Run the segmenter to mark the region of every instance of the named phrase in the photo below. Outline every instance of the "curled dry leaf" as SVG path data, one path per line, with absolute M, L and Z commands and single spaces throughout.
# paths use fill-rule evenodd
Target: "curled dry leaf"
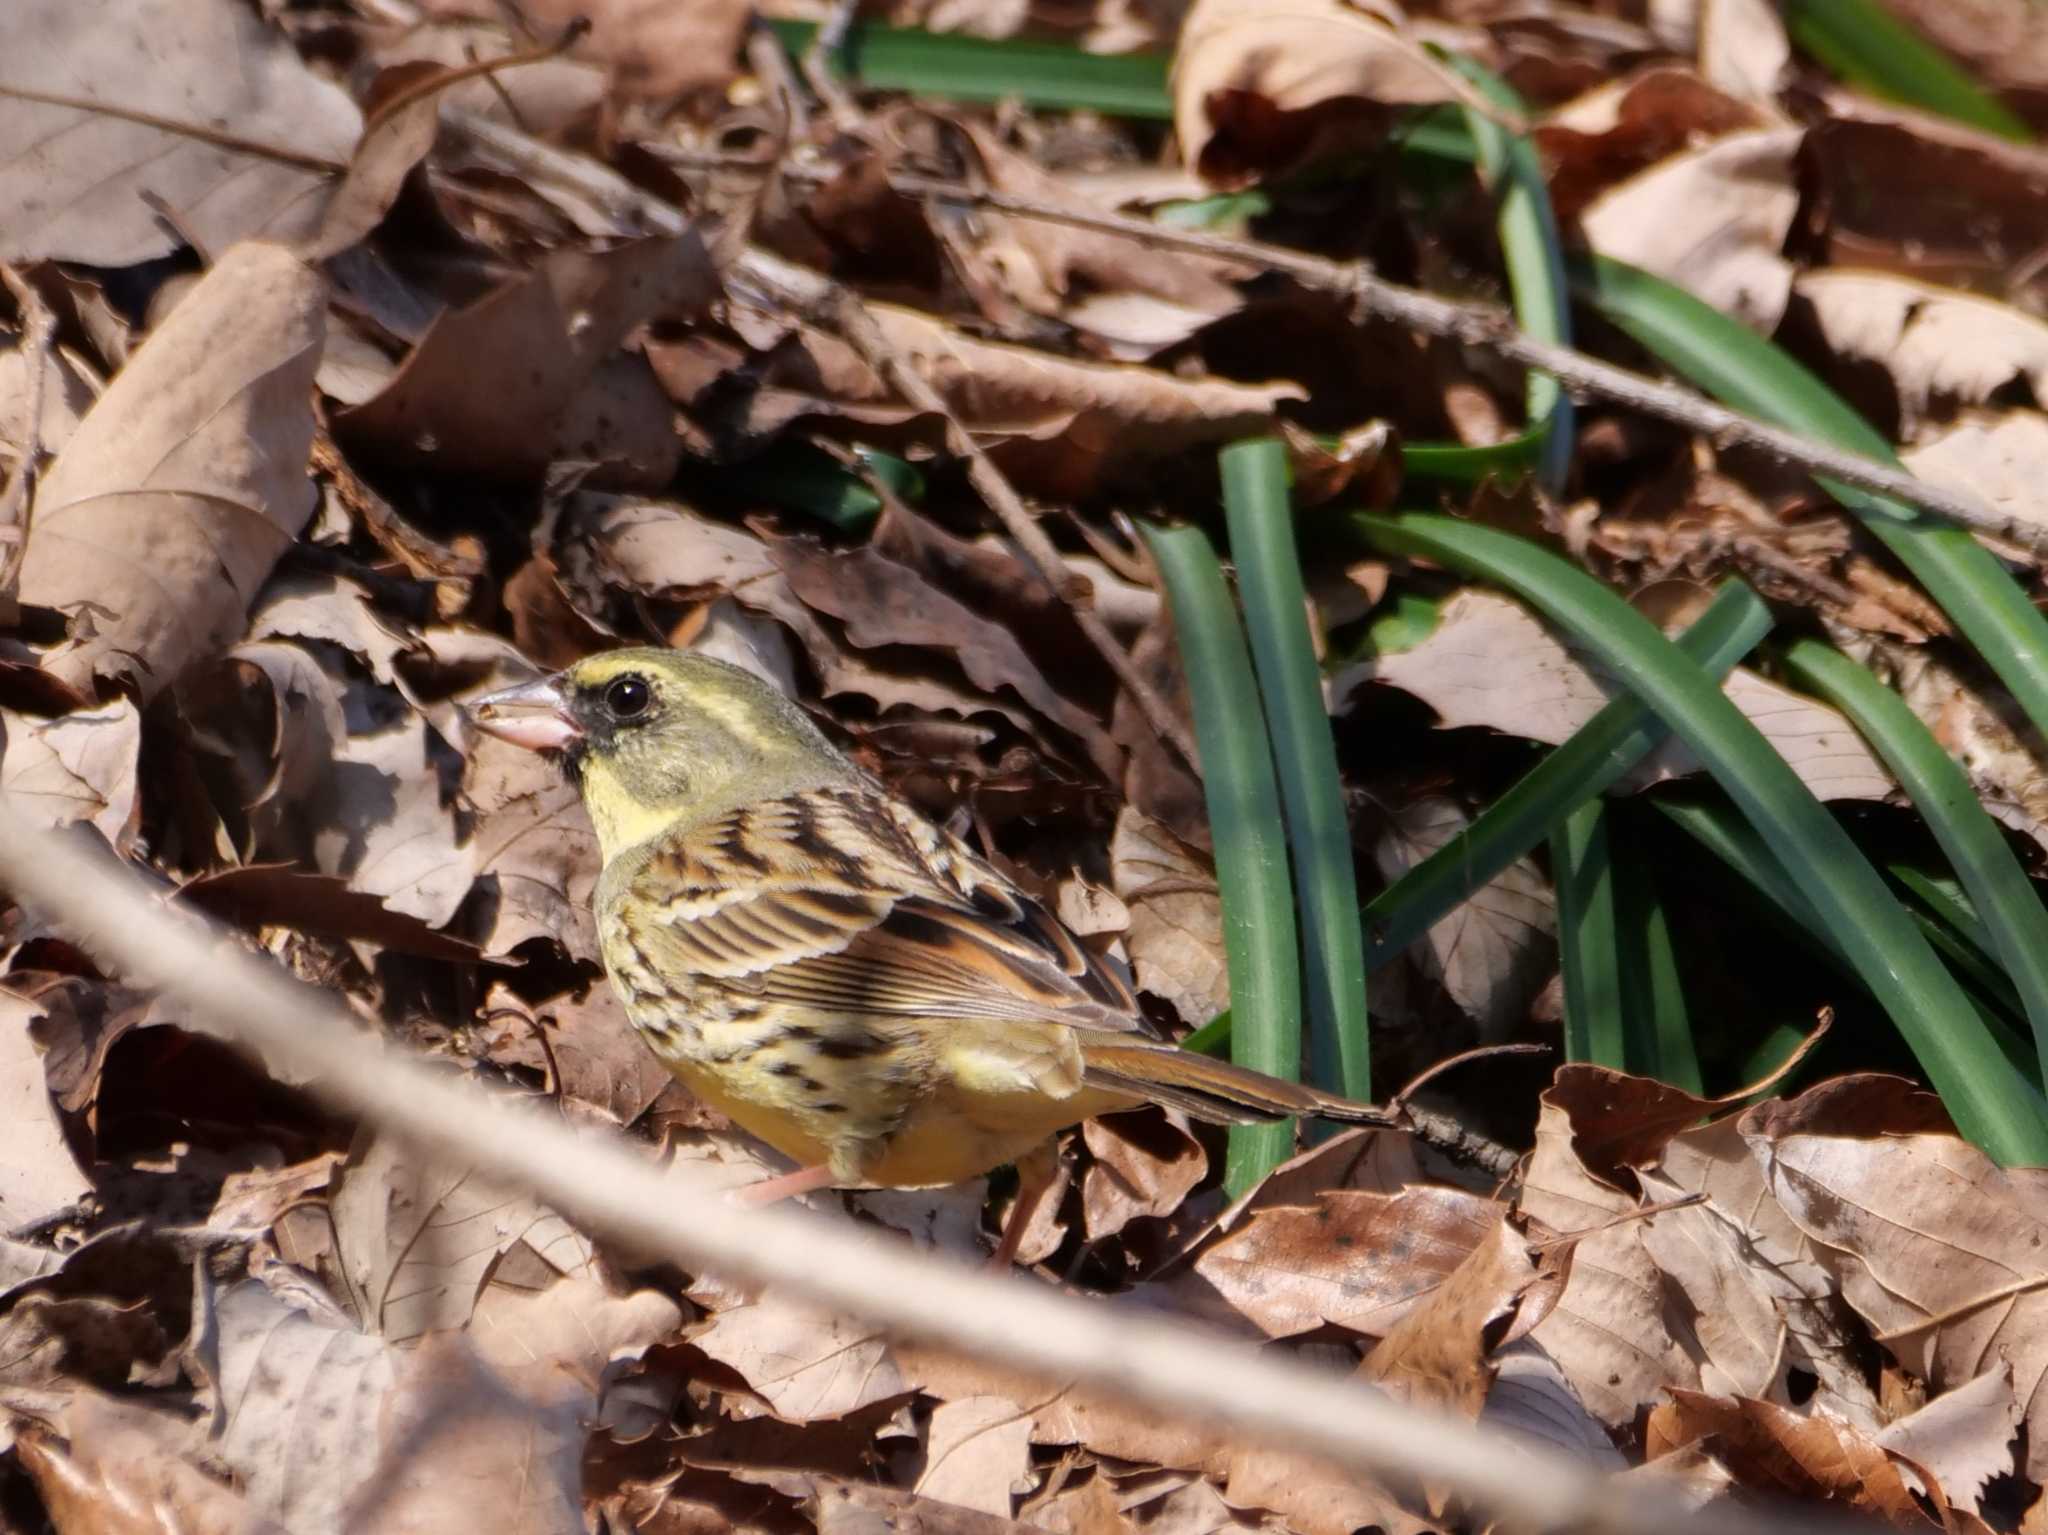
M 1174 122 L 1184 160 L 1212 181 L 1230 182 L 1283 170 L 1359 142 L 1362 127 L 1384 131 L 1387 109 L 1465 100 L 1465 87 L 1409 32 L 1397 9 L 1366 0 L 1354 5 L 1331 0 L 1197 0 L 1182 22 L 1173 68 Z
M 1915 1467 L 1930 1474 L 1949 1503 L 1981 1516 L 1983 1495 L 1990 1480 L 2011 1474 L 2014 1465 L 2013 1446 L 2021 1420 L 2021 1406 L 2014 1391 L 2013 1368 L 2008 1364 L 1990 1369 L 1874 1433 L 1876 1444 L 1903 1461 L 1909 1484 L 1922 1491 Z
M 494 988 L 481 1011 L 496 1032 L 484 1054 L 499 1065 L 520 1065 L 550 1078 L 564 1103 L 598 1115 L 619 1125 L 633 1125 L 654 1103 L 673 1079 L 629 1024 L 612 988 L 600 979 L 589 984 L 580 995 L 564 995 L 529 1005 L 503 985 Z
M 2037 401 L 2048 400 L 2048 323 L 1998 300 L 1880 272 L 1834 268 L 1803 273 L 1793 288 L 1810 303 L 1828 344 L 1843 355 L 1878 363 L 1889 372 L 1898 391 L 1907 437 L 1913 437 L 1936 396 L 1980 405 L 2016 381 L 2024 383 Z
M 892 305 L 867 306 L 885 340 L 940 393 L 949 408 L 1022 490 L 1057 498 L 1082 497 L 1113 471 L 1129 472 L 1156 458 L 1269 430 L 1280 405 L 1306 397 L 1293 383 L 1246 384 L 1217 378 L 1185 378 L 1156 369 L 1059 357 L 1029 348 L 969 337 L 929 314 Z M 733 425 L 743 437 L 767 437 L 799 421 L 839 418 L 869 428 L 901 426 L 920 417 L 847 343 L 821 331 L 757 318 L 748 325 L 767 327 L 755 340 L 784 337 L 765 357 L 760 388 L 752 392 Z M 704 365 L 699 354 L 708 343 L 679 343 L 649 349 L 677 389 Z
M 533 937 L 553 940 L 577 958 L 596 960 L 598 944 L 589 905 L 601 865 L 596 840 L 574 786 L 566 782 L 557 768 L 535 754 L 492 738 L 476 743 L 468 759 L 465 793 L 477 816 L 471 842 L 479 904 L 477 939 L 488 953 L 502 956 Z
M 1082 1135 L 1094 1158 L 1083 1179 L 1084 1232 L 1090 1241 L 1114 1235 L 1135 1218 L 1170 1216 L 1207 1173 L 1207 1158 L 1198 1140 L 1159 1109 L 1144 1109 L 1085 1121 Z
M 1370 1353 L 1359 1373 L 1399 1398 L 1477 1418 L 1492 1383 L 1491 1352 L 1526 1337 L 1553 1310 L 1566 1287 L 1572 1267 L 1572 1245 L 1530 1217 L 1502 1214 L 1445 1279 L 1404 1312 Z
M 1697 1388 L 1698 1368 L 1682 1341 L 1688 1329 L 1658 1267 L 1643 1246 L 1641 1220 L 1614 1220 L 1634 1209 L 1635 1200 L 1591 1175 L 1573 1152 L 1570 1119 L 1564 1108 L 1546 1093 L 1539 1115 L 1536 1142 L 1525 1176 L 1520 1208 L 1560 1233 L 1578 1234 L 1569 1282 L 1555 1308 L 1535 1331 L 1536 1341 L 1555 1359 L 1586 1406 L 1609 1427 L 1633 1423 L 1641 1406 L 1656 1402 L 1673 1383 Z
M 672 503 L 577 497 L 571 535 L 588 548 L 594 581 L 638 594 L 681 600 L 727 597 L 744 609 L 768 615 L 794 635 L 829 696 L 852 693 L 872 698 L 883 710 L 898 705 L 924 712 L 965 716 L 988 710 L 1001 715 L 1029 738 L 1039 734 L 1034 716 L 998 698 L 980 695 L 929 674 L 885 669 L 862 658 L 797 597 L 763 539 L 735 526 L 711 520 Z
M 0 259 L 19 261 L 54 258 L 115 269 L 167 254 L 188 234 L 209 254 L 255 237 L 289 241 L 318 225 L 336 174 L 356 139 L 362 118 L 346 93 L 305 65 L 285 37 L 234 0 L 15 0 L 0 12 L 0 141 L 17 147 L 0 165 Z
M 1082 743 L 1097 770 L 1113 782 L 1120 775 L 1123 755 L 1099 721 L 1071 702 L 1033 662 L 1011 630 L 984 617 L 905 566 L 868 547 L 830 552 L 814 539 L 767 537 L 763 540 L 796 597 L 808 607 L 841 620 L 850 643 L 865 650 L 900 644 L 942 649 L 955 657 L 972 683 L 991 696 L 1006 688 Z
M 1803 129 L 1772 127 L 1730 134 L 1676 154 L 1595 198 L 1580 214 L 1580 228 L 1594 251 L 1647 269 L 1766 334 L 1776 329 L 1792 287 L 1792 265 L 1781 253 L 1800 199 L 1793 172 Z
M 21 570 L 21 601 L 71 613 L 74 633 L 46 662 L 47 670 L 85 691 L 102 675 L 129 681 L 146 701 L 195 659 L 215 653 L 240 632 L 259 586 L 314 510 L 305 468 L 314 430 L 311 391 L 324 331 L 325 284 L 318 274 L 279 246 L 244 243 L 227 252 L 143 345 L 96 404 L 39 486 Z
M 524 481 L 536 478 L 557 460 L 598 465 L 598 481 L 654 489 L 672 477 L 681 452 L 670 409 L 643 357 L 618 350 L 630 333 L 655 316 L 692 317 L 719 293 L 719 228 L 712 224 L 671 239 L 645 240 L 603 253 L 561 249 L 469 307 L 440 316 L 396 375 L 374 398 L 337 414 L 337 431 L 381 457 L 440 472 Z
M 1921 1509 L 1887 1452 L 1856 1428 L 1766 1402 L 1673 1388 L 1670 1400 L 1652 1409 L 1645 1430 L 1645 1454 L 1653 1458 L 1703 1438 L 1745 1488 L 1791 1498 L 1837 1501 L 1906 1530 L 1934 1532 L 1943 1526 Z

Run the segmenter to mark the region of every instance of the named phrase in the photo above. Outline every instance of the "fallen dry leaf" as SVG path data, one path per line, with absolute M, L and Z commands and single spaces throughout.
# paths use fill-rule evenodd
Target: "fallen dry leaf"
M 1978 406 L 2015 382 L 2024 383 L 2037 401 L 2048 397 L 2048 322 L 1996 300 L 1890 274 L 1833 268 L 1801 275 L 1793 287 L 1811 305 L 1827 343 L 1844 356 L 1880 363 L 1891 375 L 1903 408 L 1905 434 L 1910 441 L 1937 395 Z
M 1148 1109 L 1104 1116 L 1084 1122 L 1082 1136 L 1094 1159 L 1083 1178 L 1082 1201 L 1084 1230 L 1090 1241 L 1117 1234 L 1134 1218 L 1166 1216 L 1177 1210 L 1208 1171 L 1208 1160 L 1198 1140 L 1159 1109 Z
M 1645 1431 L 1645 1453 L 1653 1458 L 1705 1437 L 1716 1455 L 1747 1487 L 1784 1496 L 1843 1503 L 1859 1512 L 1875 1515 L 1902 1529 L 1932 1531 L 1942 1527 L 1919 1507 L 1887 1453 L 1856 1429 L 1752 1399 L 1718 1397 L 1674 1387 L 1670 1401 L 1652 1409 Z
M 1775 330 L 1793 285 L 1793 268 L 1782 252 L 1799 201 L 1792 166 L 1804 134 L 1797 128 L 1773 127 L 1728 135 L 1676 154 L 1602 194 L 1581 211 L 1580 226 L 1589 244 L 1600 254 L 1643 267 L 1766 334 Z
M 926 1432 L 925 1463 L 912 1490 L 921 1497 L 1005 1518 L 1011 1514 L 1012 1495 L 1026 1476 L 1030 1463 L 1031 1415 L 1003 1397 L 961 1398 L 943 1403 L 934 1410 Z
M 351 1303 L 358 1309 L 363 1327 L 395 1343 L 468 1324 L 494 1268 L 509 1249 L 521 1244 L 556 1272 L 578 1276 L 590 1265 L 589 1242 L 560 1218 L 528 1199 L 495 1190 L 478 1170 L 422 1162 L 387 1136 L 359 1145 L 339 1174 L 330 1204 L 337 1248 Z
M 1498 1040 L 1518 1024 L 1556 967 L 1556 896 L 1548 881 L 1526 857 L 1469 893 L 1460 907 L 1431 927 L 1416 955 L 1421 966 L 1461 1008 L 1478 1020 L 1483 1039 Z M 1389 818 L 1374 853 L 1382 877 L 1392 882 L 1452 839 L 1469 824 L 1470 817 L 1448 797 L 1420 796 Z
M 1229 1007 L 1228 971 L 1224 961 L 1221 907 L 1212 868 L 1164 826 L 1127 806 L 1119 815 L 1110 846 L 1113 890 L 1131 912 L 1126 941 L 1137 986 L 1171 1003 L 1184 1020 L 1198 1026 Z
M 1287 1337 L 1333 1324 L 1372 1336 L 1384 1335 L 1460 1266 L 1505 1214 L 1496 1202 L 1457 1188 L 1416 1184 L 1388 1193 L 1356 1189 L 1330 1189 L 1303 1203 L 1268 1205 L 1199 1256 L 1193 1269 L 1223 1301 L 1250 1320 L 1268 1337 Z
M 600 254 L 563 249 L 471 306 L 439 317 L 389 384 L 372 399 L 337 413 L 337 431 L 382 458 L 448 473 L 517 480 L 535 479 L 560 460 L 597 466 L 596 483 L 653 489 L 672 477 L 681 452 L 668 407 L 643 359 L 618 349 L 630 333 L 659 314 L 693 318 L 719 291 L 719 231 L 713 226 L 671 239 L 642 241 Z
M 0 259 L 19 261 L 55 258 L 115 269 L 170 253 L 187 232 L 214 256 L 249 238 L 289 241 L 318 226 L 333 182 L 357 137 L 361 116 L 345 91 L 305 66 L 284 36 L 230 0 L 18 0 L 0 13 L 0 139 L 22 149 L 0 164 Z M 158 216 L 151 198 L 170 209 L 170 221 Z
M 1635 1200 L 1589 1174 L 1571 1149 L 1571 1124 L 1564 1108 L 1546 1094 L 1518 1207 L 1562 1234 L 1584 1233 L 1575 1245 L 1570 1280 L 1555 1308 L 1534 1332 L 1535 1339 L 1559 1365 L 1587 1408 L 1610 1427 L 1633 1423 L 1641 1406 L 1656 1402 L 1671 1385 L 1697 1385 L 1699 1369 L 1684 1343 L 1687 1329 L 1662 1272 L 1643 1246 L 1643 1220 L 1616 1220 L 1635 1209 Z
M 1742 1130 L 1768 1172 L 1770 1191 L 1815 1246 L 1816 1260 L 1836 1278 L 1842 1294 L 1890 1352 L 1938 1392 L 1959 1387 L 1990 1369 L 2009 1366 L 2030 1429 L 2045 1424 L 2043 1378 L 2048 1375 L 2048 1331 L 2040 1324 L 2048 1298 L 2040 1289 L 2041 1251 L 2048 1246 L 2048 1220 L 2036 1181 L 2009 1176 L 1967 1142 L 1932 1126 L 1893 1079 L 1862 1078 L 1816 1088 L 1787 1104 L 1765 1103 L 1743 1117 Z M 2048 1465 L 2048 1434 L 2031 1437 L 2026 1474 L 2039 1481 Z
M 40 485 L 21 569 L 20 599 L 72 615 L 73 637 L 46 659 L 48 670 L 88 692 L 96 675 L 125 680 L 147 701 L 193 660 L 215 654 L 239 633 L 261 582 L 314 510 L 305 468 L 313 434 L 311 389 L 324 329 L 324 283 L 316 272 L 278 246 L 244 243 L 227 252 L 147 340 L 98 401 Z
M 199 1450 L 187 1421 L 95 1392 L 72 1392 L 46 1430 L 22 1435 L 15 1447 L 57 1531 L 124 1535 L 287 1535 L 286 1527 L 259 1514 L 234 1487 L 201 1471 L 190 1458 Z
M 910 1386 L 888 1342 L 869 1326 L 786 1299 L 771 1291 L 754 1300 L 724 1308 L 689 1342 L 708 1356 L 733 1370 L 776 1416 L 793 1423 L 843 1415 L 907 1391 Z
M 1494 1379 L 1489 1354 L 1528 1335 L 1552 1312 L 1566 1288 L 1572 1268 L 1572 1246 L 1536 1221 L 1510 1213 L 1500 1217 L 1443 1281 L 1412 1305 L 1386 1332 L 1361 1366 L 1361 1376 L 1404 1400 L 1477 1418 Z
M 1359 141 L 1361 116 L 1383 130 L 1371 110 L 1465 100 L 1466 90 L 1405 28 L 1394 7 L 1323 0 L 1197 0 L 1182 21 L 1173 67 L 1174 123 L 1184 160 L 1213 182 L 1242 181 L 1259 172 L 1277 172 Z
M 1568 738 L 1605 705 L 1617 686 L 1586 664 L 1520 605 L 1500 595 L 1473 590 L 1459 593 L 1445 604 L 1437 627 L 1419 644 L 1338 674 L 1330 688 L 1341 701 L 1358 682 L 1371 678 L 1409 691 L 1436 710 L 1442 727 L 1482 726 L 1556 745 Z M 1894 791 L 1892 778 L 1841 714 L 1739 666 L 1730 672 L 1723 690 L 1820 799 L 1884 798 Z M 1683 743 L 1668 739 L 1621 781 L 1633 790 L 1701 770 Z
M 34 824 L 55 828 L 83 821 L 92 825 L 113 848 L 125 852 L 136 831 L 140 809 L 138 768 L 141 743 L 141 717 L 131 702 L 123 698 L 97 709 L 82 710 L 45 720 L 0 709 L 0 796 L 15 813 Z
M 29 1024 L 41 1011 L 37 1004 L 12 992 L 0 992 L 0 1110 L 10 1128 L 6 1158 L 0 1160 L 0 1232 L 11 1233 L 31 1228 L 77 1202 L 91 1190 L 68 1145 L 45 1079 L 43 1055 L 30 1036 Z

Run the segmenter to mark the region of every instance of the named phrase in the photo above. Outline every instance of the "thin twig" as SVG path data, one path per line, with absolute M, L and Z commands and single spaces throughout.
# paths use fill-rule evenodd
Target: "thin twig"
M 1611 1480 L 1532 1440 L 1509 1437 L 1168 1319 L 1061 1295 L 1040 1283 L 993 1277 L 808 1213 L 731 1206 L 690 1167 L 659 1169 L 602 1132 L 573 1128 L 508 1095 L 487 1092 L 367 1039 L 345 1009 L 155 897 L 105 855 L 87 856 L 78 840 L 40 833 L 0 806 L 0 885 L 67 931 L 113 973 L 160 990 L 243 1047 L 289 1065 L 324 1100 L 403 1140 L 415 1153 L 486 1171 L 493 1182 L 531 1194 L 596 1234 L 693 1271 L 710 1271 L 736 1284 L 767 1285 L 898 1335 L 924 1338 L 1053 1382 L 1083 1383 L 1169 1416 L 1223 1426 L 1265 1445 L 1326 1456 L 1357 1474 L 1442 1487 L 1517 1528 L 1625 1535 L 1652 1528 L 1690 1535 L 1785 1535 L 1814 1528 L 1810 1514 L 1773 1520 L 1733 1503 L 1689 1511 L 1675 1492 L 1644 1479 Z
M 1169 227 L 1126 215 L 1046 203 L 914 174 L 892 173 L 886 183 L 901 195 L 968 204 L 1015 216 L 1127 237 L 1154 248 L 1179 250 L 1283 273 L 1303 285 L 1347 298 L 1360 312 L 1398 323 L 1420 333 L 1480 348 L 1552 375 L 1571 388 L 1709 435 L 1721 446 L 1748 446 L 1816 473 L 1889 496 L 1978 533 L 2009 539 L 2037 554 L 2048 554 L 2048 530 L 2023 517 L 1999 511 L 1971 495 L 1930 483 L 1890 464 L 1837 448 L 1720 405 L 1691 390 L 1642 375 L 1578 350 L 1536 339 L 1519 330 L 1508 312 L 1493 305 L 1455 302 L 1381 279 L 1359 264 L 1338 262 L 1282 246 Z M 717 156 L 657 147 L 656 154 L 678 165 L 709 167 Z M 819 167 L 790 165 L 783 172 L 793 180 L 823 181 L 836 173 Z
M 826 108 L 835 126 L 843 133 L 855 133 L 863 125 L 862 113 L 851 93 L 835 74 L 835 56 L 846 43 L 861 0 L 832 0 L 831 8 L 803 53 L 800 66 L 804 77 Z

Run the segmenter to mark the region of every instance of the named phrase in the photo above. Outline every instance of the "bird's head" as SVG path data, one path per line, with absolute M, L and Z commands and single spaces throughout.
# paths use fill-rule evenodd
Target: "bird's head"
M 662 833 L 699 823 L 739 806 L 850 779 L 856 771 L 791 699 L 750 671 L 709 657 L 654 647 L 595 654 L 549 677 L 488 695 L 471 706 L 471 717 L 480 729 L 520 746 L 556 756 L 581 792 L 607 860 Z

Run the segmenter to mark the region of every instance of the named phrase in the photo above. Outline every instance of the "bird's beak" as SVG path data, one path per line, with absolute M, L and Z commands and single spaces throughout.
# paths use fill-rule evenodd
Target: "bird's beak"
M 483 731 L 531 751 L 563 750 L 584 735 L 582 729 L 570 713 L 557 677 L 548 677 L 495 692 L 476 701 L 469 709 L 471 719 Z

